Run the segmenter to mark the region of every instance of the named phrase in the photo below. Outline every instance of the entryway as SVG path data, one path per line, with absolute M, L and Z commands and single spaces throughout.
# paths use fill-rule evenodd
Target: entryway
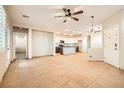
M 14 36 L 13 41 L 14 39 L 13 43 L 15 50 L 15 55 L 16 59 L 26 59 L 27 57 L 27 53 L 28 41 L 27 36 L 28 38 L 28 29 L 26 28 L 17 27 L 13 27 L 14 32 L 13 33 L 13 38 Z

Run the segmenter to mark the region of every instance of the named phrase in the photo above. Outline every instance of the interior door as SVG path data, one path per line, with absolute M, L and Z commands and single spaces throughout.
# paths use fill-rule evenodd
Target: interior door
M 117 67 L 119 67 L 119 25 L 116 25 L 112 26 L 109 28 L 105 30 L 104 31 L 104 57 L 105 57 L 104 61 L 108 63 Z

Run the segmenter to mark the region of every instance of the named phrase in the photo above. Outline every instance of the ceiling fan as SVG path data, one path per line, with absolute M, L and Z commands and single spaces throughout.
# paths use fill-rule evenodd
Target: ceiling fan
M 55 16 L 55 18 L 65 17 L 63 18 L 65 18 L 63 22 L 64 24 L 66 22 L 68 18 L 70 18 L 76 21 L 79 21 L 79 19 L 75 17 L 72 16 L 76 15 L 84 13 L 83 12 L 83 10 L 78 11 L 73 13 L 72 14 L 70 9 L 63 8 L 62 10 L 64 11 L 65 15 L 61 16 Z

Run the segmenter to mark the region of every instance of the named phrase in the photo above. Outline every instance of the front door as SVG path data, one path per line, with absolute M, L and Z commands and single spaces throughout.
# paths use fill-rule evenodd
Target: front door
M 109 28 L 105 30 L 104 31 L 104 54 L 105 60 L 104 61 L 108 63 L 117 67 L 119 67 L 119 25 L 114 25 Z

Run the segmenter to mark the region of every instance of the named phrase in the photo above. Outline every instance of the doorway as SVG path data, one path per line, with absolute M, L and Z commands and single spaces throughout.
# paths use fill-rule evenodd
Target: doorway
M 28 38 L 28 29 L 19 27 L 13 27 L 14 31 L 13 35 L 14 33 L 14 39 L 15 51 L 15 55 L 16 59 L 26 59 L 27 57 L 27 53 L 28 41 L 27 36 Z

